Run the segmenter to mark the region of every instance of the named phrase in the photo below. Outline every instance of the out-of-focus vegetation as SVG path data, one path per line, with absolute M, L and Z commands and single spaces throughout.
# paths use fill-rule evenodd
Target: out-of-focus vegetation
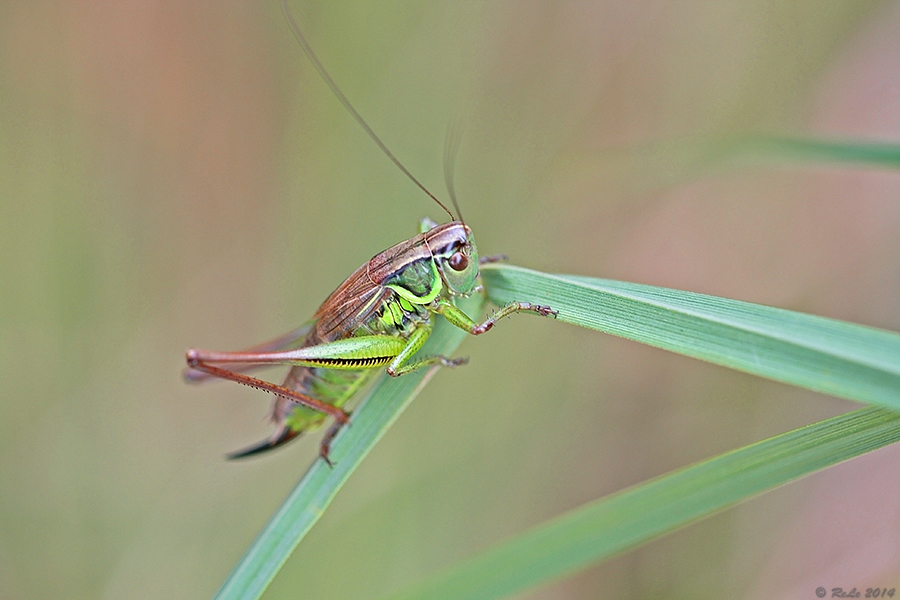
M 238 349 L 292 328 L 305 320 L 343 278 L 377 251 L 412 234 L 420 216 L 441 213 L 383 158 L 317 79 L 287 31 L 276 3 L 16 4 L 0 6 L 0 381 L 0 598 L 191 598 L 211 595 L 318 451 L 313 436 L 264 459 L 228 464 L 222 454 L 268 434 L 266 396 L 236 385 L 185 386 L 178 378 L 185 348 Z M 483 253 L 505 252 L 525 266 L 681 288 L 787 308 L 900 330 L 900 174 L 858 166 L 720 161 L 721 140 L 756 135 L 892 141 L 900 138 L 898 5 L 872 2 L 717 2 L 374 3 L 294 3 L 299 21 L 345 93 L 407 166 L 442 196 L 442 144 L 448 121 L 466 124 L 455 183 Z M 461 347 L 473 359 L 466 368 L 439 374 L 368 458 L 274 583 L 269 596 L 376 597 L 569 508 L 682 465 L 848 409 L 850 404 L 549 321 L 522 316 Z M 820 586 L 870 587 L 898 582 L 897 536 L 890 524 L 898 507 L 897 449 L 887 449 L 782 489 L 529 597 L 798 597 Z

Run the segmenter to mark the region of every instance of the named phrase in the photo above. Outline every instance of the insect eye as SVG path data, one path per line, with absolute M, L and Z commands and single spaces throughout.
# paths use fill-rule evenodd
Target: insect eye
M 466 269 L 468 265 L 468 257 L 461 252 L 456 252 L 452 254 L 448 261 L 451 268 L 456 271 L 462 271 Z

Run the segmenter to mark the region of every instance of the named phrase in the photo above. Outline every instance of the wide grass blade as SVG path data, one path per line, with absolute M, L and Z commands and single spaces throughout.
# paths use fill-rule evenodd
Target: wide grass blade
M 375 444 L 432 376 L 436 369 L 411 373 L 397 378 L 381 376 L 355 412 L 348 427 L 344 427 L 334 442 L 330 457 L 336 465 L 331 469 L 320 459 L 315 461 L 257 538 L 216 595 L 218 599 L 252 599 L 259 598 L 302 539 L 322 515 L 339 490 Z M 422 353 L 452 355 L 467 333 L 439 319 Z M 458 303 L 468 314 L 480 314 L 484 301 L 479 295 Z
M 442 600 L 459 599 L 474 600 L 500 598 L 562 577 L 739 502 L 813 472 L 877 449 L 900 440 L 900 414 L 879 408 L 870 407 L 826 420 L 762 441 L 657 478 L 589 504 L 546 523 L 498 547 L 448 570 L 412 588 L 391 596 L 391 600 Z
M 515 300 L 548 305 L 559 311 L 558 320 L 594 329 L 753 374 L 823 393 L 900 410 L 900 334 L 801 313 L 707 295 L 631 283 L 567 275 L 551 275 L 509 265 L 491 264 L 483 267 L 483 277 L 490 301 L 501 305 Z

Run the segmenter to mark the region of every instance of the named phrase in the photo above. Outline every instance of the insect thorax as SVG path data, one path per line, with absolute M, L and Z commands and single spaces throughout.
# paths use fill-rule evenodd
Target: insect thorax
M 378 334 L 399 336 L 405 338 L 421 323 L 426 323 L 430 321 L 430 314 L 424 305 L 411 303 L 394 292 L 391 297 L 385 300 L 382 304 L 362 326 L 356 335 Z
M 427 307 L 442 291 L 442 281 L 432 258 L 428 256 L 413 261 L 384 281 L 383 285 L 391 290 L 391 294 L 373 314 L 366 324 L 372 333 L 398 335 L 405 338 L 420 324 L 430 322 L 430 314 Z

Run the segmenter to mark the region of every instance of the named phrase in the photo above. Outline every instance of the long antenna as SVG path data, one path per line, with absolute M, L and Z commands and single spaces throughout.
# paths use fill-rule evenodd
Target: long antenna
M 457 220 L 452 212 L 411 173 L 387 147 L 353 106 L 324 67 L 301 31 L 288 8 L 287 0 L 281 0 L 281 5 L 287 21 L 294 36 L 309 59 L 327 85 L 341 103 L 388 158 L 414 183 L 450 215 L 451 219 Z
M 454 178 L 456 159 L 462 136 L 462 126 L 458 120 L 455 124 L 449 121 L 445 137 L 444 158 L 444 172 L 446 188 L 461 222 L 465 222 L 458 203 L 455 191 Z

